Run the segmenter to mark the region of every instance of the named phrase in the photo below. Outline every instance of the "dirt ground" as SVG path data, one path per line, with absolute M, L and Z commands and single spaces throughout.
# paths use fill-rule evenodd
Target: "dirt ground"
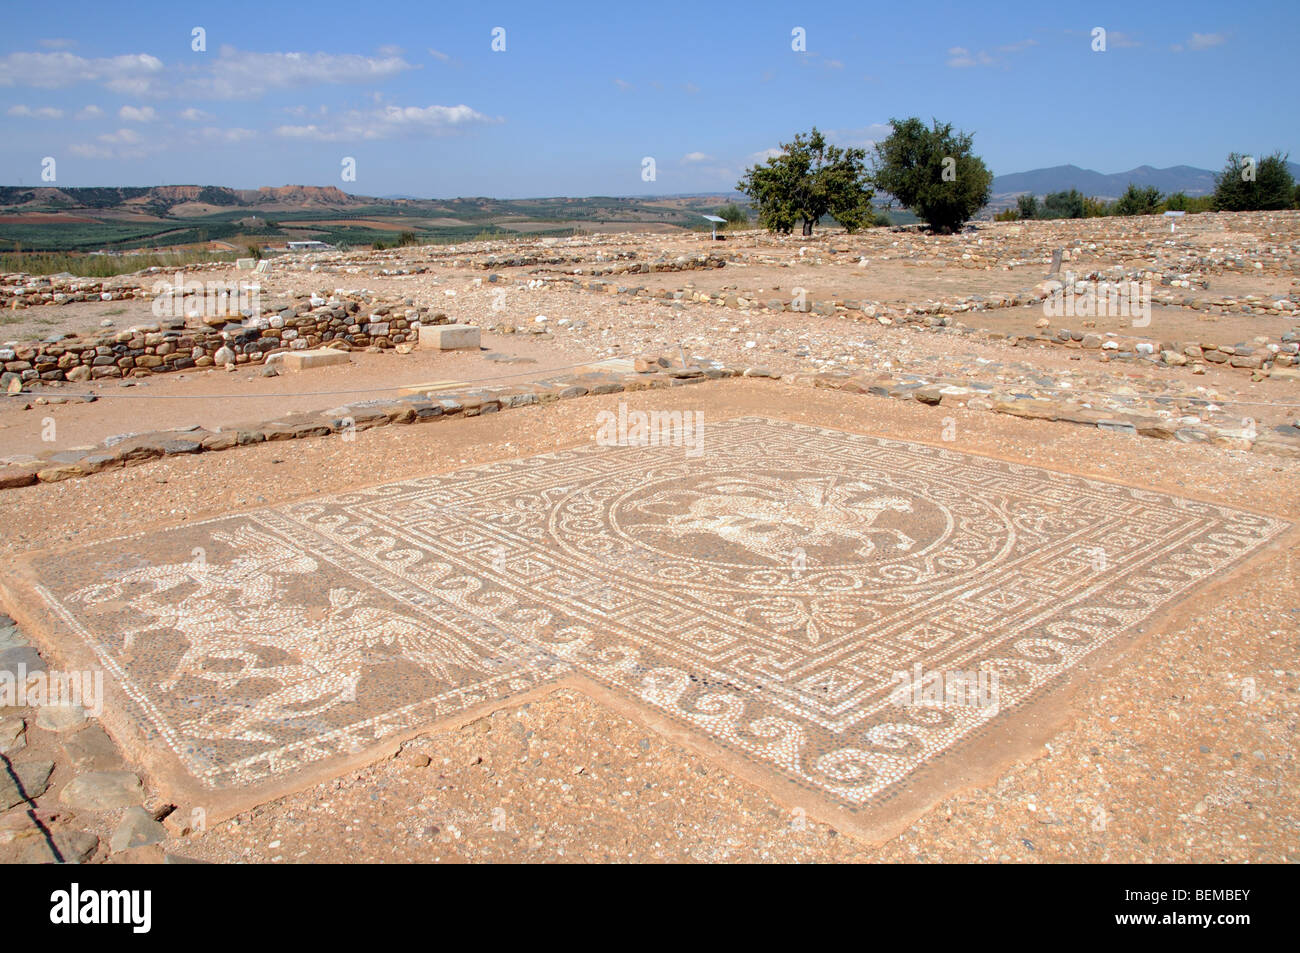
M 957 339 L 836 316 L 737 311 L 701 306 L 679 311 L 663 301 L 598 297 L 562 285 L 536 289 L 509 287 L 506 312 L 495 311 L 492 287 L 474 283 L 482 274 L 461 269 L 438 277 L 376 278 L 368 284 L 378 292 L 436 301 L 457 320 L 490 328 L 509 322 L 525 331 L 505 335 L 485 329 L 480 352 L 351 353 L 351 365 L 264 378 L 261 366 L 243 365 L 232 371 L 199 369 L 127 381 L 109 380 L 45 386 L 19 399 L 0 399 L 0 458 L 93 445 L 112 435 L 199 425 L 209 429 L 299 411 L 320 411 L 357 399 L 396 396 L 405 386 L 442 381 L 509 383 L 612 358 L 683 349 L 688 356 L 735 366 L 761 364 L 783 373 L 844 369 L 921 374 L 940 380 L 971 379 L 1030 388 L 1048 386 L 1073 394 L 1186 395 L 1208 400 L 1269 427 L 1300 418 L 1300 388 L 1294 380 L 1254 380 L 1237 369 L 1208 364 L 1198 376 L 1189 368 L 1099 363 L 1098 353 L 1044 346 L 1014 348 L 973 335 Z M 1236 345 L 1264 334 L 1275 338 L 1295 327 L 1298 319 L 1265 315 L 1213 314 L 1156 306 L 1144 334 L 1161 339 Z M 1005 334 L 1032 334 L 1042 308 L 1002 308 L 966 317 L 970 324 Z M 1098 317 L 1090 333 L 1133 333 L 1128 318 Z M 680 283 L 719 272 L 669 273 Z M 66 308 L 31 308 L 17 314 L 62 313 Z M 84 393 L 96 396 L 94 404 L 76 399 Z M 455 299 L 439 293 L 456 290 Z
M 393 398 L 411 387 L 448 381 L 503 382 L 535 378 L 589 363 L 594 358 L 565 342 L 548 345 L 530 338 L 486 333 L 480 351 L 415 351 L 406 355 L 352 352 L 351 363 L 265 377 L 260 366 L 245 365 L 234 370 L 196 370 L 132 381 L 96 381 L 49 391 L 48 399 L 61 402 L 33 405 L 16 401 L 0 402 L 0 456 L 97 444 L 108 436 L 150 429 L 161 430 L 197 426 L 214 430 L 243 422 L 265 420 L 296 411 L 319 411 L 362 399 Z M 97 400 L 88 404 L 71 395 L 93 394 Z

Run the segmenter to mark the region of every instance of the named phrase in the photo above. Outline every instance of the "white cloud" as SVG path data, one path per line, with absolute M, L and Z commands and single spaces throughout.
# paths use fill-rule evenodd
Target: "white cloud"
M 841 146 L 871 149 L 876 142 L 888 137 L 892 130 L 891 126 L 884 122 L 876 122 L 863 127 L 824 130 L 824 134 L 829 141 Z
M 1209 34 L 1193 33 L 1190 39 L 1184 44 L 1173 44 L 1170 48 L 1173 52 L 1180 53 L 1186 51 L 1203 51 L 1226 43 L 1228 38 L 1226 34 Z
M 254 129 L 208 126 L 200 128 L 190 128 L 165 135 L 150 133 L 144 134 L 132 128 L 122 128 L 97 136 L 94 141 L 72 145 L 68 150 L 78 157 L 92 159 L 136 159 L 175 148 L 235 144 L 255 138 L 260 134 Z
M 824 57 L 821 53 L 814 51 L 807 51 L 799 53 L 796 61 L 805 68 L 817 66 L 829 70 L 840 70 L 844 69 L 844 62 L 838 59 Z
M 70 148 L 71 153 L 80 157 L 97 159 L 138 158 L 145 156 L 150 151 L 156 151 L 163 146 L 158 140 L 147 140 L 134 130 L 123 128 L 114 132 L 103 134 L 97 137 L 97 143 L 74 144 Z
M 104 58 L 89 59 L 65 52 L 37 53 L 19 52 L 0 56 L 0 86 L 27 86 L 43 88 L 63 88 L 82 83 L 96 83 L 116 92 L 127 94 L 144 94 L 160 79 L 164 68 L 162 61 L 148 54 L 133 54 Z
M 103 134 L 97 137 L 100 141 L 107 144 L 136 145 L 143 141 L 140 134 L 132 129 L 122 128 L 115 132 Z
M 1001 60 L 984 50 L 974 51 L 966 47 L 954 46 L 947 51 L 947 65 L 951 68 L 987 67 L 999 64 Z M 996 47 L 996 52 L 1004 56 L 1012 55 L 1037 46 L 1039 41 L 1032 39 L 1025 39 Z
M 209 112 L 192 107 L 190 107 L 180 112 L 180 118 L 187 121 L 196 122 L 211 120 L 213 117 Z
M 104 111 L 96 105 L 91 104 L 84 107 L 75 114 L 74 118 L 80 120 L 86 120 L 100 118 L 104 116 Z
M 948 58 L 947 65 L 952 68 L 965 68 L 983 65 L 990 65 L 995 61 L 984 50 L 974 54 L 965 47 L 953 47 L 948 50 Z
M 283 138 L 298 139 L 316 139 L 343 138 L 338 136 L 331 136 L 328 131 L 314 124 L 303 126 L 283 125 L 275 129 L 275 134 Z
M 783 154 L 781 149 L 773 147 L 750 154 L 747 158 L 746 164 L 749 165 L 765 163 L 768 159 L 777 157 Z
M 123 121 L 140 122 L 151 122 L 157 120 L 157 114 L 155 109 L 149 106 L 141 107 L 136 107 L 127 105 L 123 105 L 119 110 L 118 115 Z
M 189 84 L 196 94 L 219 99 L 253 98 L 270 89 L 283 89 L 332 84 L 353 84 L 378 82 L 417 68 L 398 55 L 371 57 L 355 54 L 280 52 L 264 53 L 240 51 L 232 47 L 223 47 L 207 75 L 197 77 Z
M 46 38 L 39 41 L 40 45 L 47 49 L 58 50 L 71 48 L 76 45 L 74 40 L 63 38 Z
M 697 163 L 712 160 L 711 156 L 702 152 L 695 151 L 685 155 L 682 160 L 683 163 Z
M 469 126 L 499 122 L 463 104 L 455 106 L 432 105 L 425 107 L 410 106 L 406 107 L 392 106 L 367 111 L 353 110 L 340 115 L 337 119 L 302 125 L 282 125 L 274 133 L 284 138 L 329 141 L 378 140 L 412 136 L 449 134 Z
M 431 48 L 428 49 L 428 54 L 442 62 L 448 62 L 451 58 L 447 53 Z
M 24 105 L 14 105 L 7 110 L 7 115 L 22 118 L 51 119 L 61 119 L 64 114 L 62 110 L 52 107 L 39 107 L 34 109 Z
M 1215 33 L 1209 34 L 1193 33 L 1187 44 L 1188 49 L 1195 51 L 1207 49 L 1224 44 L 1227 40 L 1227 35 Z
M 998 52 L 1008 54 L 1019 52 L 1038 45 L 1038 41 L 1033 39 L 1027 39 L 998 47 Z
M 109 159 L 114 158 L 115 154 L 113 150 L 91 144 L 80 143 L 71 145 L 68 150 L 71 154 L 81 158 L 102 159 Z
M 625 91 L 632 89 L 632 84 L 620 78 L 616 78 L 612 81 L 620 90 Z
M 199 138 L 205 142 L 226 143 L 235 143 L 254 138 L 257 134 L 253 129 L 240 128 L 204 127 L 198 131 Z
M 19 52 L 0 56 L 0 87 L 25 86 L 44 88 L 63 88 L 91 82 L 125 95 L 157 98 L 178 97 L 216 99 L 254 99 L 269 90 L 325 85 L 375 83 L 417 67 L 397 55 L 368 56 L 353 54 L 282 52 L 265 53 L 241 51 L 227 45 L 214 58 L 195 65 L 174 66 L 167 70 L 159 58 L 144 53 L 102 58 L 87 58 L 66 52 Z

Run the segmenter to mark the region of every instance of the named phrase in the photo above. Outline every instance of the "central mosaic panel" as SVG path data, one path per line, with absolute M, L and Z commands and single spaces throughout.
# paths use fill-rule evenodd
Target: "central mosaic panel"
M 268 780 L 481 703 L 502 699 L 572 673 L 582 673 L 852 810 L 885 796 L 919 768 L 1017 706 L 1048 691 L 1069 669 L 1195 584 L 1231 566 L 1289 525 L 1255 514 L 941 449 L 761 419 L 738 419 L 709 426 L 703 453 L 668 447 L 587 447 L 397 483 L 109 542 L 37 563 L 42 594 L 136 699 L 135 718 L 162 738 L 194 777 L 217 789 Z M 928 690 L 953 683 L 954 672 L 993 689 L 970 697 Z

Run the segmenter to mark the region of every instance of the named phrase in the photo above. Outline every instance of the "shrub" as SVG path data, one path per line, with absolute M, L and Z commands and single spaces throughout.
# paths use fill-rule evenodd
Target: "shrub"
M 1223 170 L 1216 178 L 1213 206 L 1218 210 L 1231 211 L 1284 209 L 1296 204 L 1296 184 L 1286 164 L 1287 155 L 1278 151 L 1255 162 L 1250 157 L 1235 152 L 1230 154 Z
M 1157 188 L 1150 186 L 1141 188 L 1130 182 L 1124 193 L 1115 204 L 1115 214 L 1127 216 L 1155 214 L 1162 200 L 1161 194 Z
M 727 227 L 738 228 L 744 228 L 749 224 L 747 212 L 737 204 L 733 202 L 718 208 L 714 214 L 726 220 Z
M 1190 214 L 1208 211 L 1212 211 L 1214 199 L 1212 195 L 1193 197 L 1189 196 L 1182 192 L 1178 192 L 1170 195 L 1165 198 L 1158 211 L 1182 211 Z
M 1044 197 L 1042 217 L 1051 219 L 1084 218 L 1084 198 L 1078 190 L 1072 189 L 1048 194 Z
M 1088 197 L 1083 200 L 1083 218 L 1103 217 L 1113 213 L 1113 206 L 1103 200 L 1096 197 Z

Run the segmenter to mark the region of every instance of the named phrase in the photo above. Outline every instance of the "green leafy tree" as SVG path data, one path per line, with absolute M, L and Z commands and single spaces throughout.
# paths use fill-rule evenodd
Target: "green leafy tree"
M 1112 214 L 1112 206 L 1103 200 L 1096 197 L 1088 197 L 1083 200 L 1083 217 L 1087 218 L 1102 217 Z
M 1039 208 L 1036 196 L 1031 193 L 1018 196 L 1017 201 L 1017 207 L 1018 217 L 1023 220 L 1031 220 L 1039 217 Z
M 742 228 L 748 224 L 748 216 L 744 209 L 734 202 L 723 206 L 716 210 L 715 214 L 724 219 L 729 227 Z
M 1230 154 L 1223 170 L 1216 178 L 1214 205 L 1218 211 L 1274 210 L 1287 208 L 1295 203 L 1296 185 L 1286 163 L 1287 155 L 1279 152 L 1266 156 L 1255 163 L 1247 156 L 1235 152 Z
M 792 143 L 782 144 L 780 154 L 769 158 L 765 164 L 751 167 L 737 185 L 737 190 L 749 196 L 757 207 L 760 226 L 789 235 L 797 222 L 802 224 L 802 234 L 811 235 L 815 224 L 828 214 L 851 233 L 872 222 L 871 196 L 865 165 L 866 151 L 859 148 L 834 146 L 814 127 L 810 135 L 797 134 Z
M 1047 194 L 1044 198 L 1043 206 L 1044 210 L 1042 217 L 1052 219 L 1071 219 L 1084 217 L 1084 196 L 1076 188 Z
M 1124 194 L 1115 202 L 1115 211 L 1117 215 L 1129 216 L 1155 214 L 1159 207 L 1163 197 L 1155 186 L 1141 187 L 1129 182 Z
M 1195 213 L 1213 210 L 1213 196 L 1208 195 L 1195 197 L 1189 196 L 1185 193 L 1180 191 L 1166 196 L 1158 211 L 1181 211 L 1189 213 Z
M 917 117 L 903 120 L 891 119 L 891 134 L 875 146 L 875 167 L 873 179 L 875 186 L 917 214 L 933 231 L 947 233 L 957 230 L 989 201 L 993 175 L 972 150 L 973 136 L 953 130 L 952 125 L 934 120 L 929 128 Z

